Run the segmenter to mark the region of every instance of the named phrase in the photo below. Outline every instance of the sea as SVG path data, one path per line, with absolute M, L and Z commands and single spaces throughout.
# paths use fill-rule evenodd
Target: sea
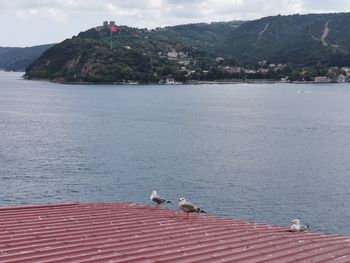
M 153 205 L 149 199 L 152 189 L 172 202 L 164 208 L 177 210 L 179 197 L 184 197 L 212 215 L 287 227 L 294 218 L 299 218 L 304 223 L 308 223 L 313 231 L 350 236 L 350 84 L 290 84 L 280 83 L 270 84 L 152 85 L 69 85 L 22 79 L 23 73 L 0 72 L 0 207 L 37 204 L 119 202 Z

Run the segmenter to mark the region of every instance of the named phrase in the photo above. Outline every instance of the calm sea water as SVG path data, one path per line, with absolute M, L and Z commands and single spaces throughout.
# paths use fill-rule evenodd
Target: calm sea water
M 255 84 L 176 86 L 101 86 L 63 85 L 45 82 L 20 80 L 21 74 L 1 72 L 0 80 L 0 206 L 10 206 L 28 204 L 59 203 L 72 201 L 87 202 L 132 202 L 151 205 L 149 199 L 150 192 L 154 189 L 174 202 L 169 208 L 176 209 L 178 198 L 182 195 L 212 214 L 264 223 L 287 226 L 292 219 L 299 218 L 310 224 L 313 230 L 350 235 L 350 84 L 327 85 Z

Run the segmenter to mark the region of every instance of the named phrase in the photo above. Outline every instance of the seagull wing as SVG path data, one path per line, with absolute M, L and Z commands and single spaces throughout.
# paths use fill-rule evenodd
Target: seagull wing
M 200 209 L 199 209 L 193 204 L 189 202 L 183 202 L 180 207 L 182 211 L 183 210 L 185 212 L 190 213 L 195 212 L 199 212 Z
M 167 201 L 167 200 L 157 195 L 158 196 L 153 196 L 152 199 L 152 201 L 158 204 L 161 204 Z
M 300 229 L 302 230 L 300 231 L 306 231 L 309 227 L 309 225 L 307 224 L 305 225 L 301 225 Z

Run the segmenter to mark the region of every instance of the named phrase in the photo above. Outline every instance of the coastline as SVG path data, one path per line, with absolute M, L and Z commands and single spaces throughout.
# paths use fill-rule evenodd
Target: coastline
M 62 79 L 56 79 L 34 78 L 28 78 L 25 74 L 25 72 L 13 71 L 6 71 L 0 70 L 0 72 L 7 73 L 22 73 L 24 74 L 20 77 L 24 80 L 45 81 L 58 84 L 67 85 L 157 85 L 162 86 L 185 85 L 183 86 L 190 85 L 213 85 L 217 84 L 221 85 L 234 84 L 277 84 L 281 83 L 292 84 L 345 84 L 350 82 L 327 82 L 305 81 L 288 81 L 284 80 L 264 79 L 246 79 L 244 80 L 240 79 L 218 80 L 209 81 L 201 80 L 193 80 L 185 82 L 167 83 L 162 83 L 154 82 L 150 83 L 130 82 L 132 81 L 124 82 L 102 82 L 104 81 L 99 82 L 79 81 L 66 81 Z
M 186 82 L 166 83 L 150 82 L 152 83 L 129 82 L 98 82 L 76 81 L 68 81 L 57 79 L 32 78 L 27 78 L 24 74 L 22 78 L 26 80 L 43 81 L 47 81 L 53 83 L 65 85 L 153 85 L 166 86 L 189 85 L 203 85 L 224 84 L 222 85 L 229 84 L 264 84 L 287 83 L 294 83 L 292 82 L 279 80 L 265 79 L 244 80 L 240 79 L 222 80 L 207 81 L 197 80 L 193 80 Z
M 29 80 L 41 80 L 48 81 L 54 83 L 66 85 L 150 85 L 169 86 L 173 86 L 184 85 L 182 86 L 191 85 L 213 85 L 217 84 L 221 85 L 234 84 L 278 84 L 282 83 L 289 84 L 294 84 L 298 85 L 303 84 L 345 84 L 350 82 L 326 82 L 304 81 L 295 81 L 275 80 L 265 79 L 243 80 L 226 80 L 204 81 L 190 81 L 182 83 L 181 82 L 173 83 L 156 83 L 158 82 L 150 83 L 142 83 L 120 82 L 90 82 L 78 81 L 76 82 L 68 81 L 52 80 L 44 79 L 26 79 Z

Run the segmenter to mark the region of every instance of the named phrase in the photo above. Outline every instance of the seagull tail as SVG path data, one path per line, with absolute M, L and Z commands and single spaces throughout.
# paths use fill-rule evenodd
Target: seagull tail
M 173 203 L 171 201 L 167 200 L 166 199 L 166 203 Z
M 300 230 L 301 231 L 307 231 L 309 228 L 309 224 L 304 224 L 306 225 L 301 225 Z
M 199 212 L 202 213 L 208 213 L 206 211 L 199 209 Z

